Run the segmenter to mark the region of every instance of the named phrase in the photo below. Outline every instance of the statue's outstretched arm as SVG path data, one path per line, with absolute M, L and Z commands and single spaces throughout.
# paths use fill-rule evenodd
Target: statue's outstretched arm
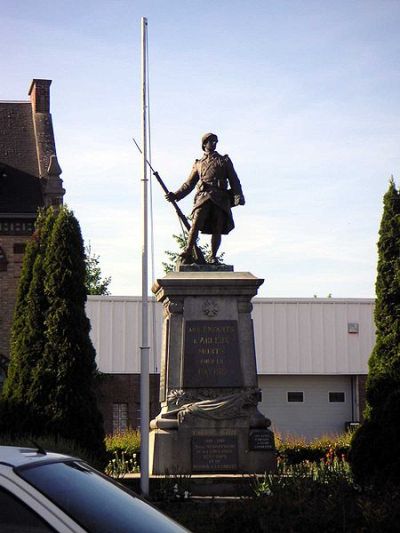
M 200 178 L 196 162 L 193 166 L 192 170 L 187 180 L 183 184 L 175 193 L 176 200 L 180 200 L 188 195 L 195 187 Z

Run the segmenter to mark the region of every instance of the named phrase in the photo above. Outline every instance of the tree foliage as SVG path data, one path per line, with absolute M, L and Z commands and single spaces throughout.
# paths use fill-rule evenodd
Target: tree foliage
M 44 280 L 43 261 L 46 251 L 47 241 L 54 219 L 54 210 L 50 208 L 46 211 L 40 211 L 37 218 L 33 237 L 27 244 L 17 292 L 17 297 L 11 333 L 11 354 L 8 372 L 8 378 L 5 382 L 3 396 L 17 403 L 25 402 L 26 394 L 31 384 L 31 371 L 35 366 L 38 360 L 42 356 L 44 344 L 44 330 L 43 326 L 47 305 L 43 286 Z
M 381 485 L 387 483 L 400 485 L 400 461 L 398 451 L 400 428 L 400 195 L 392 178 L 384 198 L 383 213 L 379 232 L 375 314 L 376 334 L 376 342 L 369 361 L 369 371 L 366 388 L 367 405 L 364 422 L 355 434 L 352 443 L 350 459 L 355 477 L 363 484 Z
M 88 296 L 89 295 L 107 295 L 111 293 L 108 288 L 111 282 L 111 277 L 102 278 L 102 275 L 100 265 L 100 257 L 92 252 L 91 244 L 89 243 L 85 248 L 85 260 L 86 270 L 85 283 Z
M 28 247 L 24 262 L 12 332 L 11 369 L 4 386 L 5 413 L 2 430 L 15 434 L 50 434 L 74 440 L 86 449 L 102 452 L 104 437 L 101 416 L 97 408 L 94 390 L 94 381 L 96 373 L 95 352 L 89 336 L 90 324 L 85 313 L 86 292 L 85 281 L 86 274 L 84 248 L 78 221 L 67 207 L 61 207 L 57 213 L 50 209 L 39 216 L 33 241 Z
M 179 235 L 173 233 L 173 237 L 178 245 L 178 250 L 174 252 L 165 250 L 165 253 L 169 259 L 165 262 L 161 262 L 165 273 L 175 270 L 176 265 L 180 255 L 184 250 L 186 246 L 187 242 L 188 234 L 186 231 L 182 231 Z M 211 256 L 211 251 L 208 243 L 204 245 L 197 245 L 205 257 Z M 217 256 L 218 261 L 222 263 L 223 262 L 224 252 Z

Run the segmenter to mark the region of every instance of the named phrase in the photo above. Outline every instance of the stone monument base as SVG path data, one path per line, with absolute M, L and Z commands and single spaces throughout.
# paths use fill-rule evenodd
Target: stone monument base
M 151 422 L 150 445 L 150 471 L 151 475 L 178 474 L 261 474 L 275 469 L 276 454 L 270 420 L 257 409 L 262 394 L 258 388 L 251 301 L 263 281 L 247 272 L 234 272 L 230 265 L 203 265 L 195 267 L 182 265 L 180 272 L 171 272 L 154 284 L 153 291 L 164 306 L 163 341 L 160 384 L 161 413 Z
M 188 422 L 181 424 L 177 429 L 152 429 L 150 433 L 150 448 L 151 452 L 150 461 L 152 475 L 175 474 L 213 474 L 220 473 L 243 474 L 261 474 L 267 471 L 274 471 L 276 464 L 276 456 L 273 433 L 268 429 L 250 428 L 247 420 L 214 421 L 211 425 L 206 419 L 201 424 Z

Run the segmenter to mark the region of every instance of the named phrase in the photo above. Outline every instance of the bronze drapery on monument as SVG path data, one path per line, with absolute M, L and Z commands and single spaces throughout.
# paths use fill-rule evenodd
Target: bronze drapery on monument
M 228 156 L 222 156 L 215 151 L 217 135 L 207 134 L 201 139 L 205 155 L 195 163 L 188 179 L 176 192 L 165 194 L 168 200 L 174 202 L 186 196 L 197 185 L 192 215 L 193 219 L 182 260 L 175 270 L 155 282 L 152 289 L 158 301 L 163 303 L 164 313 L 160 390 L 161 412 L 151 423 L 150 444 L 150 468 L 152 474 L 176 473 L 181 474 L 209 473 L 250 474 L 274 470 L 276 463 L 275 443 L 270 420 L 257 409 L 262 396 L 258 386 L 251 301 L 264 281 L 247 272 L 234 272 L 233 266 L 217 264 L 216 256 L 222 235 L 228 233 L 234 227 L 231 210 L 233 205 L 245 205 L 240 182 Z M 195 257 L 195 244 L 199 231 L 213 235 L 210 263 L 199 264 Z

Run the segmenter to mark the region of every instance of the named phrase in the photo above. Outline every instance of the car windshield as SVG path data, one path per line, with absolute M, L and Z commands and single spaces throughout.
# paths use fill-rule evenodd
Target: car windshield
M 129 491 L 121 488 L 80 461 L 71 460 L 63 462 L 44 463 L 15 469 L 18 475 L 36 488 L 89 532 L 103 533 L 123 533 L 135 532 L 148 533 L 174 533 L 187 530 L 180 526 Z

